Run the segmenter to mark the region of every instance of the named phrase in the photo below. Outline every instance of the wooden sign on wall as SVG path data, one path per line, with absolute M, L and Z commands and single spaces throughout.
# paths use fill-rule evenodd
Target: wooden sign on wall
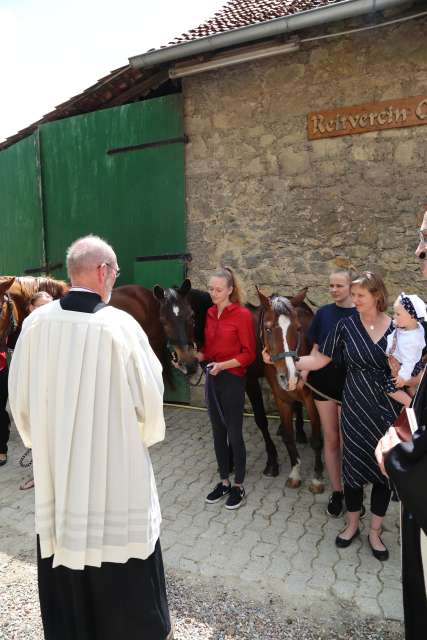
M 427 125 L 427 96 L 418 96 L 381 102 L 341 108 L 327 111 L 308 113 L 308 138 L 312 140 L 339 136 L 359 134 L 374 131 L 422 125 Z

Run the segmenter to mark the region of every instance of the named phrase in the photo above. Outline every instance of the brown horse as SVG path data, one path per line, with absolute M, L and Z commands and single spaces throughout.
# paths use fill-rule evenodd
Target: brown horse
M 299 459 L 293 432 L 292 417 L 295 401 L 304 402 L 312 422 L 312 433 L 311 444 L 315 452 L 315 477 L 311 483 L 310 487 L 313 492 L 318 493 L 323 492 L 321 450 L 322 444 L 320 432 L 320 422 L 310 392 L 287 392 L 282 389 L 280 393 L 275 393 L 276 386 L 274 368 L 264 364 L 261 356 L 262 342 L 258 339 L 257 346 L 257 357 L 254 363 L 249 367 L 246 378 L 246 392 L 253 408 L 255 421 L 263 436 L 267 454 L 267 462 L 264 472 L 265 476 L 278 476 L 278 459 L 277 450 L 270 435 L 259 381 L 261 377 L 266 377 L 273 391 L 281 417 L 282 425 L 280 432 L 287 448 L 291 461 L 292 470 L 287 485 L 295 488 L 301 484 Z M 212 303 L 208 293 L 201 290 L 184 288 L 187 290 L 187 304 L 193 309 L 195 330 L 188 333 L 185 341 L 189 345 L 194 340 L 200 348 L 203 343 L 203 331 L 205 323 L 207 310 Z M 303 302 L 308 289 L 305 289 L 292 299 L 300 315 L 303 328 L 307 329 L 313 316 L 313 311 Z M 256 307 L 252 305 L 247 305 L 254 317 L 254 328 L 259 338 L 259 329 L 263 307 Z M 190 357 L 192 350 L 189 346 Z
M 155 297 L 152 291 L 139 285 L 126 285 L 113 290 L 110 303 L 114 307 L 126 311 L 137 320 L 146 333 L 151 346 L 162 364 L 165 378 L 173 387 L 171 357 L 185 374 L 192 374 L 195 368 L 194 359 L 184 347 L 181 336 L 184 328 L 178 323 L 188 323 L 185 329 L 188 333 L 192 324 L 192 315 L 186 316 L 188 304 L 183 308 L 182 301 L 187 292 L 184 282 L 184 289 L 168 290 L 161 300 L 161 296 Z M 14 346 L 10 338 L 21 328 L 23 320 L 29 313 L 29 303 L 33 295 L 40 291 L 47 291 L 55 299 L 62 297 L 71 288 L 68 283 L 47 277 L 30 277 L 0 276 L 0 347 L 5 348 L 5 340 L 9 337 L 8 346 Z M 179 309 L 179 316 L 174 323 L 175 314 L 170 318 L 169 308 Z M 173 298 L 173 305 L 165 304 Z
M 154 292 L 140 285 L 127 285 L 113 289 L 110 304 L 119 309 L 126 311 L 136 319 L 146 333 L 151 346 L 162 364 L 163 368 L 164 378 L 173 386 L 171 362 L 186 375 L 192 375 L 196 369 L 195 359 L 192 352 L 193 340 L 192 336 L 193 328 L 193 322 L 192 311 L 183 302 L 190 286 L 185 281 L 180 288 L 170 289 L 163 289 L 158 286 L 154 287 Z M 190 346 L 182 336 L 189 336 L 191 341 Z
M 34 294 L 40 291 L 46 291 L 55 299 L 62 297 L 69 289 L 69 284 L 63 281 L 56 280 L 48 277 L 35 277 L 27 276 L 23 277 L 11 276 L 0 276 L 0 348 L 5 349 L 7 339 L 9 347 L 13 346 L 13 340 L 15 335 L 22 325 L 22 322 L 29 313 L 29 302 Z
M 313 316 L 310 308 L 303 302 L 306 290 L 290 299 L 277 295 L 265 296 L 257 289 L 261 305 L 258 314 L 259 334 L 264 348 L 269 354 L 272 364 L 265 364 L 265 375 L 271 387 L 281 418 L 283 439 L 291 460 L 291 471 L 286 485 L 297 488 L 301 483 L 300 460 L 294 438 L 292 422 L 292 402 L 301 401 L 306 408 L 312 427 L 311 445 L 315 453 L 314 477 L 309 488 L 314 493 L 324 492 L 323 476 L 323 466 L 321 454 L 322 446 L 320 419 L 311 392 L 307 387 L 297 388 L 298 378 L 295 362 L 299 356 L 308 354 L 310 350 L 305 335 Z

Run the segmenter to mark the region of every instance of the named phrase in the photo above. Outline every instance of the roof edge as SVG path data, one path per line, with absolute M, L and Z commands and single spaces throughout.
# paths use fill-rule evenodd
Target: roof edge
M 342 0 L 341 2 L 296 13 L 290 16 L 286 16 L 242 27 L 225 32 L 174 45 L 160 49 L 150 51 L 129 58 L 129 64 L 135 68 L 145 68 L 182 59 L 187 57 L 214 51 L 232 46 L 275 36 L 282 35 L 300 30 L 383 10 L 407 4 L 408 0 Z

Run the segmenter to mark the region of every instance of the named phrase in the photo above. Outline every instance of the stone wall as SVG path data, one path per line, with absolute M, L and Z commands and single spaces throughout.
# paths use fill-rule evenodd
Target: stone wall
M 374 270 L 384 276 L 393 296 L 401 289 L 426 295 L 413 252 L 417 243 L 417 214 L 427 199 L 427 125 L 314 141 L 307 139 L 307 114 L 313 111 L 427 94 L 427 20 L 422 18 L 390 27 L 302 45 L 299 52 L 190 77 L 183 81 L 186 132 L 190 141 L 186 148 L 188 247 L 193 256 L 190 272 L 194 285 L 204 287 L 209 272 L 222 262 L 233 265 L 245 281 L 249 299 L 255 302 L 254 285 L 258 283 L 265 291 L 292 292 L 308 284 L 310 297 L 318 303 L 327 302 L 327 276 L 339 256 L 348 259 L 357 267 Z

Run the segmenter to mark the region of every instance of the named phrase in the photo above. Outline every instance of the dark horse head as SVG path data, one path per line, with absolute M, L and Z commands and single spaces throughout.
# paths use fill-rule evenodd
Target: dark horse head
M 297 309 L 304 299 L 307 290 L 302 291 L 291 299 L 278 295 L 266 296 L 257 288 L 258 295 L 262 306 L 259 322 L 259 333 L 263 346 L 269 354 L 276 371 L 277 379 L 279 386 L 286 391 L 295 391 L 298 380 L 298 372 L 295 366 L 295 362 L 301 354 L 307 351 L 303 328 Z
M 164 289 L 157 284 L 153 289 L 153 293 L 160 305 L 160 320 L 167 338 L 167 345 L 172 357 L 172 362 L 180 371 L 186 375 L 193 375 L 196 371 L 198 367 L 198 362 L 195 356 L 196 347 L 194 329 L 194 314 L 188 296 L 191 289 L 191 282 L 187 278 L 180 287 L 168 288 Z

